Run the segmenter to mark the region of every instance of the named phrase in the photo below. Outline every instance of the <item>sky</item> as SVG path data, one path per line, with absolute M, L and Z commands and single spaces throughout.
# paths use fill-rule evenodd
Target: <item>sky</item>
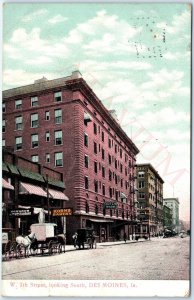
M 188 221 L 190 216 L 190 142 L 191 108 L 191 8 L 189 4 L 178 3 L 152 3 L 148 4 L 138 3 L 109 4 L 99 3 L 54 3 L 5 3 L 3 10 L 3 90 L 30 84 L 44 76 L 49 80 L 71 75 L 72 71 L 79 70 L 84 78 L 105 106 L 109 109 L 115 109 L 119 123 L 141 152 L 137 156 L 137 163 L 150 163 L 164 180 L 164 198 L 177 197 L 180 202 L 180 219 Z

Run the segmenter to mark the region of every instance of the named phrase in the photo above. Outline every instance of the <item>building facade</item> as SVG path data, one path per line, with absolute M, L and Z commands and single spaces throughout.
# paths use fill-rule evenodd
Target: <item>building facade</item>
M 164 181 L 163 180 L 158 173 L 151 164 L 137 164 L 137 194 L 138 218 L 140 222 L 137 232 L 147 233 L 152 236 L 153 235 L 157 235 L 163 232 L 163 185 Z
M 68 205 L 73 208 L 73 216 L 67 219 L 67 235 L 68 241 L 78 228 L 90 227 L 94 229 L 100 241 L 110 240 L 121 235 L 125 232 L 130 234 L 136 221 L 135 194 L 135 172 L 136 156 L 139 152 L 137 148 L 125 133 L 112 115 L 104 106 L 78 72 L 74 71 L 71 76 L 54 80 L 39 79 L 34 84 L 9 90 L 3 92 L 3 145 L 14 147 L 15 152 L 26 158 L 47 166 L 52 169 L 63 173 L 66 186 L 66 193 L 69 199 Z
M 24 235 L 29 234 L 30 225 L 34 223 L 40 223 L 46 221 L 57 223 L 59 232 L 62 233 L 66 232 L 66 222 L 65 217 L 57 217 L 52 213 L 65 208 L 65 203 L 68 199 L 64 193 L 65 187 L 63 180 L 63 174 L 62 174 L 55 170 L 48 168 L 19 156 L 10 151 L 3 149 L 2 176 L 3 174 L 2 183 L 2 207 L 3 205 L 2 213 L 2 226 L 3 232 L 7 232 L 11 235 L 10 239 L 19 234 Z
M 171 229 L 172 227 L 172 212 L 171 208 L 167 206 L 164 203 L 163 208 L 163 223 L 164 229 Z
M 172 211 L 172 229 L 176 231 L 178 234 L 179 230 L 179 202 L 178 198 L 165 198 L 164 200 L 164 204 L 169 207 Z

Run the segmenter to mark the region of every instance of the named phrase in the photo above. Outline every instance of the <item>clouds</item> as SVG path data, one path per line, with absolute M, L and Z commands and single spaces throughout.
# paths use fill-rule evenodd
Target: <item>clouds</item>
M 48 23 L 53 24 L 55 24 L 67 21 L 69 19 L 67 17 L 63 17 L 63 16 L 59 14 L 53 17 L 48 20 Z
M 161 159 L 166 155 L 166 151 L 170 151 L 172 168 L 188 165 L 189 158 L 190 85 L 190 6 L 179 4 L 170 5 L 156 4 L 151 11 L 150 6 L 142 4 L 136 5 L 128 4 L 110 5 L 106 4 L 100 5 L 92 4 L 92 8 L 87 5 L 72 4 L 48 5 L 41 6 L 37 5 L 26 9 L 22 16 L 17 9 L 14 15 L 9 14 L 5 29 L 6 38 L 3 46 L 4 66 L 4 73 L 3 77 L 4 89 L 32 83 L 37 79 L 44 76 L 51 79 L 69 75 L 75 68 L 80 70 L 84 78 L 108 109 L 115 109 L 121 124 L 129 136 L 133 135 L 134 140 L 140 148 L 141 152 L 138 156 L 138 162 L 146 162 L 146 157 L 155 166 L 160 163 Z M 164 150 L 160 157 L 154 154 L 161 146 Z M 10 17 L 13 21 L 12 26 L 8 26 Z M 165 43 L 162 41 L 165 27 Z M 150 143 L 142 143 L 151 137 Z M 31 11 L 27 16 L 26 11 Z
M 22 20 L 22 22 L 29 22 L 34 20 L 38 18 L 36 17 L 39 17 L 47 14 L 48 12 L 48 10 L 46 9 L 39 9 L 41 10 L 36 10 L 36 11 L 23 17 Z

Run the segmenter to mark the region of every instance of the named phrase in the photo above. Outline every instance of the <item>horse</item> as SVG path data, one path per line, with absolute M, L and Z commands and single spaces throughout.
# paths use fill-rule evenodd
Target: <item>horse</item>
M 60 243 L 63 248 L 64 254 L 65 252 L 66 239 L 65 234 L 58 234 L 57 237 L 58 242 Z M 61 249 L 62 251 L 62 248 Z
M 23 245 L 25 249 L 25 257 L 29 257 L 31 250 L 30 252 L 31 248 L 31 244 L 35 241 L 36 241 L 36 238 L 35 233 L 30 233 L 29 235 L 24 237 L 22 236 L 18 236 L 16 237 L 16 241 L 18 245 Z

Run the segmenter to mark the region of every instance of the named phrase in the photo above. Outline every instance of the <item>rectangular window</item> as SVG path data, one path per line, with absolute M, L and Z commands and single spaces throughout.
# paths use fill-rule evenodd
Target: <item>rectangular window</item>
M 139 181 L 138 186 L 140 188 L 144 188 L 145 186 L 145 182 L 143 181 Z
M 119 194 L 119 193 L 116 189 L 115 193 L 115 197 L 118 202 Z
M 55 100 L 55 102 L 61 102 L 62 100 L 62 93 L 60 90 L 59 92 L 55 92 L 54 94 Z
M 38 134 L 35 134 L 31 135 L 31 142 L 32 148 L 34 148 L 38 147 L 38 142 L 39 144 L 38 138 Z
M 98 192 L 98 181 L 95 180 L 94 183 L 94 189 L 97 194 Z
M 141 193 L 140 191 L 139 196 L 140 199 L 145 199 L 145 193 Z
M 88 147 L 88 136 L 85 132 L 84 135 L 84 146 Z
M 93 124 L 94 134 L 97 134 L 97 126 L 94 122 Z
M 120 158 L 122 158 L 122 149 L 120 149 Z
M 16 137 L 15 140 L 15 146 L 16 150 L 21 150 L 22 148 L 22 137 Z
M 94 142 L 94 153 L 97 154 L 97 144 L 98 143 Z
M 21 116 L 19 116 L 15 118 L 15 124 L 16 130 L 22 130 L 23 128 L 23 123 L 22 125 L 23 119 L 23 117 Z
M 108 154 L 109 165 L 110 163 L 110 166 L 112 162 L 112 158 L 110 154 Z
M 104 161 L 105 157 L 105 151 L 102 147 L 102 158 Z
M 47 153 L 46 156 L 46 160 L 45 158 L 46 163 L 50 163 L 50 154 Z
M 62 122 L 62 110 L 60 109 L 56 109 L 55 112 L 55 123 L 57 124 L 61 124 Z
M 105 168 L 106 167 L 102 166 L 102 177 L 105 178 Z
M 5 147 L 5 139 L 2 139 L 2 147 Z
M 39 158 L 38 155 L 32 155 L 31 158 L 32 162 L 34 162 L 38 163 L 39 162 Z
M 115 153 L 117 153 L 117 145 L 115 143 Z
M 2 112 L 4 113 L 6 110 L 5 102 L 3 100 L 2 105 Z
M 117 166 L 118 164 L 116 158 L 115 160 L 115 167 L 117 170 Z
M 104 142 L 104 134 L 103 130 L 101 134 L 102 142 Z
M 125 174 L 127 177 L 127 168 L 125 166 Z
M 38 106 L 38 97 L 37 96 L 35 97 L 31 97 L 31 106 L 33 107 Z
M 112 189 L 113 188 L 109 187 L 109 195 L 111 199 L 112 197 Z
M 45 134 L 45 138 L 46 142 L 49 142 L 50 140 L 50 132 L 46 132 Z
M 120 164 L 120 171 L 122 174 L 123 170 L 123 166 L 124 165 Z
M 22 107 L 22 100 L 15 100 L 15 108 L 17 109 L 21 109 Z
M 63 153 L 61 152 L 57 152 L 59 153 L 55 153 L 55 165 L 56 167 L 63 166 Z
M 108 145 L 110 149 L 111 147 L 111 139 L 108 139 Z
M 62 130 L 58 130 L 60 131 L 55 131 L 55 145 L 61 145 L 62 143 Z
M 31 127 L 34 128 L 38 127 L 38 115 L 36 112 L 35 114 L 31 114 Z
M 121 179 L 121 189 L 123 186 L 123 179 Z
M 45 120 L 48 121 L 50 120 L 50 112 L 49 111 L 45 111 Z
M 85 167 L 88 168 L 89 166 L 89 159 L 88 155 L 85 155 Z
M 115 184 L 119 183 L 118 182 L 118 177 L 115 173 Z
M 98 165 L 96 161 L 94 163 L 94 172 L 97 173 L 98 171 Z
M 84 177 L 85 189 L 87 189 L 88 191 L 89 187 L 89 180 L 87 176 Z
M 103 183 L 102 188 L 102 193 L 105 197 L 105 185 Z
M 109 181 L 112 181 L 112 173 L 109 169 Z
M 2 120 L 2 133 L 6 132 L 5 131 L 5 120 L 6 119 Z

